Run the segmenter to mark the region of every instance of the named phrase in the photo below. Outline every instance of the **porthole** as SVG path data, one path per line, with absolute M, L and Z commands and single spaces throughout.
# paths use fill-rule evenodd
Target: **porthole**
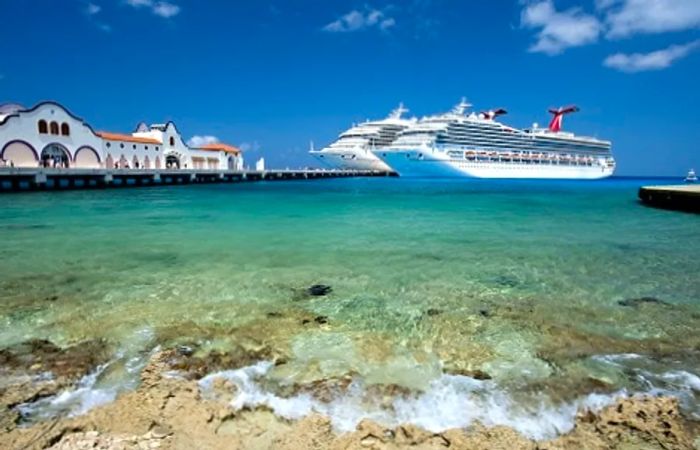
M 106 145 L 106 147 L 110 148 L 111 147 L 111 143 L 109 142 L 107 142 Z
M 124 149 L 123 148 L 125 147 L 124 143 L 120 143 L 120 148 Z

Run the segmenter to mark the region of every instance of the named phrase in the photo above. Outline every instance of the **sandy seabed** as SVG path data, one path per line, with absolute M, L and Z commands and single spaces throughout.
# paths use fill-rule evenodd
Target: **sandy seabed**
M 554 439 L 534 442 L 508 427 L 486 427 L 477 423 L 465 429 L 453 429 L 438 433 L 429 432 L 412 425 L 388 428 L 367 420 L 360 423 L 354 432 L 337 434 L 328 418 L 313 414 L 297 421 L 282 420 L 264 407 L 234 411 L 228 403 L 236 394 L 236 387 L 222 378 L 213 382 L 213 391 L 204 396 L 197 380 L 172 376 L 173 362 L 181 359 L 175 349 L 156 352 L 141 373 L 141 383 L 137 389 L 120 395 L 113 401 L 77 417 L 52 419 L 21 425 L 15 406 L 20 403 L 64 389 L 92 364 L 99 363 L 99 352 L 89 346 L 71 359 L 53 361 L 60 370 L 50 381 L 40 382 L 3 373 L 5 380 L 0 386 L 0 449 L 252 449 L 470 449 L 700 449 L 700 424 L 685 419 L 675 398 L 642 396 L 621 399 L 598 412 L 579 411 L 573 430 Z M 85 365 L 64 366 L 61 362 L 87 360 Z

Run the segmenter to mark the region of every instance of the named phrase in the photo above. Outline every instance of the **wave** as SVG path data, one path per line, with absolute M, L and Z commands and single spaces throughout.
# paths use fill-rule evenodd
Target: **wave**
M 266 407 L 282 418 L 296 420 L 315 412 L 329 417 L 336 432 L 352 432 L 362 420 L 369 419 L 388 427 L 394 427 L 404 424 L 412 424 L 433 432 L 439 432 L 454 428 L 464 428 L 478 421 L 487 426 L 505 425 L 510 427 L 530 438 L 538 440 L 550 438 L 569 431 L 573 428 L 575 416 L 580 409 L 598 410 L 612 403 L 619 397 L 627 395 L 623 390 L 609 395 L 591 394 L 567 404 L 553 405 L 544 394 L 536 394 L 527 402 L 517 402 L 502 388 L 491 380 L 477 380 L 466 376 L 445 374 L 434 380 L 424 392 L 393 395 L 390 401 L 377 395 L 369 395 L 370 389 L 359 379 L 354 379 L 348 387 L 328 401 L 318 399 L 310 392 L 302 392 L 289 397 L 280 396 L 263 388 L 261 382 L 273 367 L 271 362 L 262 362 L 244 368 L 211 374 L 199 381 L 200 388 L 206 395 L 212 392 L 216 378 L 223 378 L 234 384 L 239 389 L 230 404 L 234 409 Z

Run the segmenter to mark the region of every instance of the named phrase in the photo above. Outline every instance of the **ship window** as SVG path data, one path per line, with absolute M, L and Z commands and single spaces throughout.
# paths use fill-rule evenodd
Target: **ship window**
M 120 148 L 124 148 L 125 147 L 124 143 L 120 143 Z
M 148 146 L 144 146 L 145 150 L 148 150 Z
M 107 142 L 106 145 L 106 147 L 110 148 L 111 147 L 111 143 L 109 142 Z
M 134 150 L 135 150 L 137 146 L 135 145 L 137 144 L 133 144 L 132 147 Z
M 59 126 L 57 122 L 51 122 L 50 125 L 50 133 L 53 135 L 59 135 Z
M 61 126 L 61 135 L 65 136 L 69 136 L 70 134 L 70 129 L 68 124 L 66 123 L 62 123 Z
M 48 132 L 48 126 L 46 121 L 44 120 L 40 120 L 38 123 L 38 132 L 41 134 L 47 134 Z
M 175 141 L 174 137 L 171 136 L 169 139 L 170 146 L 175 146 Z

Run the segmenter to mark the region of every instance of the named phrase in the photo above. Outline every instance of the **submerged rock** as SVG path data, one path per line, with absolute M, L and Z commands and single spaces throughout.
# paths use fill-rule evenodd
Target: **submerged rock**
M 669 303 L 654 297 L 641 297 L 639 298 L 633 298 L 622 300 L 617 302 L 619 306 L 632 307 L 637 307 L 646 304 L 655 304 L 667 306 L 671 306 Z
M 311 296 L 323 296 L 327 295 L 332 292 L 332 287 L 327 285 L 319 284 L 317 284 L 312 286 L 307 289 L 307 294 Z

